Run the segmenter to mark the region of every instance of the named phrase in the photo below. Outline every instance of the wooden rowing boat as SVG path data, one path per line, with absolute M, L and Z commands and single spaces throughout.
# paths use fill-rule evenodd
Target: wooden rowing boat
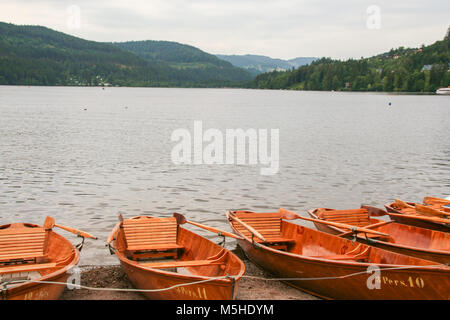
M 237 241 L 250 260 L 262 268 L 283 279 L 287 283 L 299 289 L 320 297 L 330 299 L 450 299 L 450 267 L 433 262 L 388 251 L 308 228 L 285 220 L 285 209 L 278 212 L 270 213 L 257 213 L 246 211 L 235 211 L 226 213 L 228 220 L 235 233 L 244 238 Z M 379 271 L 370 272 L 369 267 Z M 257 231 L 258 235 L 252 231 Z
M 175 217 L 164 217 L 138 216 L 128 219 L 121 218 L 111 233 L 109 241 L 113 244 L 112 250 L 117 256 L 128 277 L 137 288 L 156 291 L 142 293 L 149 299 L 181 300 L 212 300 L 235 299 L 238 283 L 245 271 L 245 267 L 242 261 L 230 251 L 215 243 L 195 233 L 180 226 Z M 174 287 L 169 290 L 158 291 L 156 290 Z
M 393 221 L 385 221 L 373 218 L 373 215 L 379 216 L 388 214 L 383 210 L 367 206 L 363 206 L 359 209 L 345 210 L 337 210 L 325 208 L 319 208 L 308 211 L 309 215 L 313 218 L 327 221 L 338 222 L 360 227 L 365 227 L 377 231 L 388 234 L 388 237 L 381 236 L 374 234 L 368 234 L 358 233 L 355 239 L 359 242 L 368 244 L 383 249 L 388 250 L 422 259 L 434 261 L 445 264 L 450 262 L 450 238 L 448 234 L 443 232 L 397 223 Z M 321 231 L 336 235 L 343 236 L 350 238 L 354 237 L 354 233 L 338 227 L 315 222 L 316 228 Z
M 450 219 L 447 223 L 448 218 L 444 218 L 435 216 L 430 216 L 417 211 L 416 208 L 416 203 L 410 202 L 404 202 L 400 200 L 396 200 L 395 202 L 391 203 L 385 205 L 387 212 L 391 219 L 399 223 L 405 224 L 418 227 L 444 232 L 450 232 Z M 437 204 L 431 204 L 430 207 L 438 210 L 443 205 Z
M 0 225 L 0 290 L 2 299 L 13 300 L 57 300 L 67 286 L 60 284 L 52 284 L 52 282 L 66 283 L 71 271 L 79 262 L 80 251 L 85 236 L 96 238 L 86 233 L 72 228 L 56 225 L 51 217 L 47 217 L 43 226 L 27 223 L 17 223 Z M 84 238 L 82 243 L 76 247 L 64 237 L 53 231 L 53 227 L 58 227 L 77 234 Z

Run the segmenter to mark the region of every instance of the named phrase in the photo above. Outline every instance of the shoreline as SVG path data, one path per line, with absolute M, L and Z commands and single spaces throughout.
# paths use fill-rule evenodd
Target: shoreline
M 239 282 L 237 290 L 236 300 L 317 300 L 318 298 L 303 292 L 279 281 L 275 281 L 249 278 L 242 278 Z M 81 285 L 92 287 L 105 288 L 115 288 L 134 289 L 133 285 L 129 280 L 119 264 L 113 265 L 92 265 L 78 266 L 81 270 Z M 59 300 L 147 300 L 141 293 L 128 291 L 97 291 L 85 289 L 76 289 L 70 290 L 66 288 Z M 242 259 L 245 265 L 246 269 L 245 275 L 267 278 L 273 278 L 270 274 L 260 269 L 244 256 L 241 249 L 237 248 L 232 251 Z
M 39 85 L 17 84 L 1 84 L 0 87 L 30 87 L 53 88 L 98 88 L 111 89 L 120 88 L 143 89 L 223 89 L 248 90 L 271 91 L 281 91 L 304 92 L 327 93 L 351 93 L 368 94 L 391 95 L 406 95 L 429 96 L 446 96 L 446 94 L 438 94 L 435 92 L 423 92 L 391 91 L 393 92 L 385 91 L 363 91 L 341 90 L 302 90 L 289 88 L 281 89 L 260 88 L 242 87 L 216 86 L 218 87 L 198 86 L 128 86 L 99 86 L 91 85 L 87 86 L 77 85 Z

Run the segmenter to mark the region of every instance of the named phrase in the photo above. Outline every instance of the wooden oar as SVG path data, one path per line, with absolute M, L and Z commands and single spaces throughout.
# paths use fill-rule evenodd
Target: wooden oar
M 416 204 L 416 212 L 423 215 L 437 217 L 449 217 L 450 215 L 450 213 L 445 212 L 443 211 L 419 204 Z
M 437 223 L 441 223 L 445 224 L 450 225 L 450 219 L 446 219 L 442 218 L 434 217 L 420 215 L 416 215 L 400 213 L 389 213 L 389 215 L 400 217 L 405 217 L 420 220 L 428 221 Z
M 364 226 L 364 228 L 371 229 L 369 228 L 374 228 L 389 224 L 393 222 L 392 220 L 390 221 L 384 221 L 380 222 L 370 225 Z M 343 237 L 349 235 L 353 233 L 352 231 L 350 231 L 340 234 L 338 234 L 338 236 Z
M 195 226 L 199 227 L 212 232 L 221 235 L 237 239 L 243 239 L 243 238 L 239 236 L 219 229 L 211 227 L 201 224 L 191 221 L 187 220 L 184 215 L 183 215 L 179 213 L 175 213 L 172 215 L 176 218 L 177 224 L 181 225 L 182 224 L 188 223 Z
M 446 205 L 450 205 L 450 200 L 441 198 L 431 197 L 424 197 L 423 202 L 425 204 L 435 204 Z
M 252 227 L 247 224 L 235 216 L 230 212 L 229 217 L 235 221 L 240 224 L 245 228 L 251 233 L 264 242 L 266 242 L 266 239 L 256 230 Z
M 408 208 L 415 209 L 415 206 L 409 204 L 399 199 L 395 199 L 395 203 L 402 206 L 403 207 Z
M 54 219 L 51 217 L 47 217 L 44 223 L 44 228 L 47 229 L 52 229 L 53 227 L 57 227 L 67 231 L 75 234 L 80 237 L 82 237 L 94 239 L 98 239 L 98 238 L 83 231 L 75 229 L 75 228 L 68 227 L 56 224 Z
M 364 228 L 341 223 L 333 222 L 328 221 L 324 220 L 309 218 L 301 216 L 294 212 L 282 208 L 278 210 L 282 218 L 289 220 L 300 219 L 301 219 L 313 222 L 316 222 L 342 228 L 348 229 L 354 232 L 363 232 L 373 234 L 375 234 L 386 237 L 390 237 L 390 235 L 383 233 Z
M 367 210 L 369 214 L 369 216 L 384 216 L 389 214 L 385 211 L 385 210 L 371 206 L 365 205 L 361 205 L 361 208 Z

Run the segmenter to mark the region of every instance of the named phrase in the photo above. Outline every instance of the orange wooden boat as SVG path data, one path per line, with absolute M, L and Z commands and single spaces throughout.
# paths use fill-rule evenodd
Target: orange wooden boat
M 70 275 L 70 271 L 79 261 L 79 254 L 85 237 L 96 238 L 88 234 L 72 228 L 56 225 L 53 218 L 47 217 L 43 226 L 27 223 L 14 223 L 0 226 L 0 290 L 2 299 L 13 300 L 57 300 L 67 286 L 60 284 L 52 284 L 51 282 L 65 283 Z M 75 248 L 70 241 L 53 231 L 53 227 L 59 227 L 83 237 L 83 242 Z
M 120 220 L 112 231 L 108 242 L 113 243 L 112 252 L 116 254 L 123 268 L 131 282 L 139 289 L 155 291 L 144 291 L 143 294 L 150 299 L 181 300 L 214 300 L 235 299 L 238 283 L 245 271 L 245 267 L 242 261 L 235 255 L 223 247 L 180 226 L 176 217 L 168 217 L 162 218 L 147 216 L 139 216 L 124 220 L 120 215 Z M 160 290 L 166 288 L 173 288 L 169 290 Z
M 388 215 L 385 211 L 380 209 L 368 206 L 363 206 L 359 209 L 347 210 L 338 210 L 323 208 L 319 208 L 308 211 L 309 215 L 313 218 L 328 221 L 344 223 L 349 225 L 369 228 L 373 230 L 388 234 L 388 237 L 373 234 L 361 233 L 356 233 L 356 241 L 364 243 L 383 249 L 416 257 L 421 259 L 430 260 L 445 264 L 450 262 L 450 238 L 447 233 L 398 223 L 391 221 L 385 221 L 373 218 L 373 216 L 377 216 Z M 321 231 L 349 238 L 354 237 L 355 233 L 342 228 L 317 222 L 314 222 L 316 228 Z
M 281 209 L 277 213 L 257 213 L 246 211 L 235 211 L 226 213 L 232 229 L 244 239 L 237 241 L 250 260 L 262 268 L 283 279 L 287 283 L 299 289 L 320 297 L 330 299 L 450 299 L 450 267 L 436 263 L 388 251 L 308 228 L 285 220 L 300 217 L 294 213 Z M 378 267 L 380 271 L 378 275 L 367 272 L 369 267 L 374 268 Z M 367 284 L 374 278 L 379 285 L 379 290 Z
M 416 207 L 417 204 L 412 202 L 404 202 L 400 200 L 396 200 L 395 202 L 391 203 L 385 205 L 387 212 L 391 219 L 399 223 L 420 227 L 443 232 L 450 232 L 450 219 L 447 223 L 448 217 L 430 215 L 425 212 L 418 211 Z M 431 204 L 426 204 L 432 209 L 438 210 L 442 209 L 442 204 L 436 203 Z

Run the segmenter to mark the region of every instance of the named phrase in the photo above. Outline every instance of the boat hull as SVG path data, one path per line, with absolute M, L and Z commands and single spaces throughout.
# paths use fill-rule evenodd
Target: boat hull
M 384 241 L 376 240 L 372 239 L 368 240 L 365 236 L 358 235 L 356 239 L 358 242 L 394 252 L 426 260 L 434 261 L 440 263 L 445 264 L 450 262 L 450 252 L 435 252 L 428 250 L 415 247 L 413 248 L 407 247 Z M 341 234 L 345 231 L 332 226 L 314 222 L 315 227 L 320 231 L 335 235 Z M 307 211 L 312 218 L 316 219 L 318 218 L 315 214 L 310 211 Z M 354 238 L 350 234 L 347 238 Z
M 234 284 L 230 281 L 225 282 L 219 280 L 217 281 L 211 281 L 198 284 L 177 287 L 170 290 L 151 292 L 141 292 L 146 298 L 154 300 L 224 300 L 235 299 L 238 280 Z M 149 270 L 144 270 L 122 260 L 121 265 L 131 282 L 139 289 L 150 290 L 167 288 L 179 285 L 185 285 L 189 283 L 205 280 L 197 277 L 186 277 L 166 274 Z
M 28 281 L 21 284 L 7 286 L 7 290 L 1 291 L 0 289 L 0 299 L 9 300 L 57 300 L 67 287 L 67 281 L 71 274 L 71 270 L 79 263 L 80 255 L 80 251 L 66 238 L 53 231 L 50 231 L 48 242 L 49 250 L 49 255 L 52 261 L 65 260 L 56 270 L 52 271 L 52 269 L 44 270 L 44 274 L 39 278 L 33 280 L 45 282 L 47 283 L 42 283 Z M 48 283 L 46 282 L 57 282 L 54 284 Z
M 5 298 L 8 300 L 57 300 L 62 294 L 66 287 L 65 285 L 57 284 L 45 284 L 31 283 L 12 290 L 8 290 L 7 296 Z M 66 282 L 70 275 L 65 273 L 58 276 L 52 277 L 45 281 L 59 282 L 66 283 Z
M 251 243 L 245 240 L 238 240 L 239 244 L 249 259 L 260 267 L 272 273 L 275 277 L 284 278 L 316 278 L 343 277 L 352 274 L 359 274 L 354 276 L 337 279 L 315 280 L 290 280 L 282 281 L 296 288 L 316 296 L 326 299 L 358 300 L 362 299 L 375 300 L 396 300 L 400 299 L 419 300 L 429 299 L 434 300 L 446 300 L 450 299 L 448 288 L 450 284 L 448 271 L 445 277 L 441 273 L 429 269 L 425 270 L 409 269 L 388 270 L 380 265 L 380 289 L 369 289 L 367 283 L 371 281 L 371 275 L 367 273 L 368 264 L 361 265 L 335 262 L 328 260 L 318 260 L 287 255 L 264 247 L 257 248 Z
M 189 230 L 177 225 L 177 244 L 184 248 L 175 260 L 168 260 L 169 266 L 171 261 L 175 262 L 203 260 L 213 257 L 220 260 L 221 264 L 180 267 L 154 268 L 147 264 L 152 262 L 140 262 L 129 258 L 126 253 L 125 235 L 121 228 L 114 243 L 116 247 L 115 253 L 120 261 L 122 268 L 136 288 L 143 290 L 142 294 L 150 299 L 163 300 L 224 300 L 235 299 L 239 281 L 245 271 L 245 264 L 235 255 L 221 246 Z M 130 219 L 149 219 L 144 216 Z M 160 290 L 168 288 L 170 290 Z
M 394 208 L 389 204 L 386 204 L 385 207 L 387 211 L 387 212 L 391 219 L 399 223 L 405 224 L 422 228 L 444 232 L 449 232 L 450 228 L 442 224 L 437 223 L 433 222 L 416 219 L 403 216 L 401 211 Z
M 356 244 L 351 240 L 335 236 L 299 225 L 285 220 L 281 221 L 281 239 L 291 239 L 288 246 L 281 250 L 274 246 L 260 244 L 253 241 L 239 230 L 234 219 L 229 216 L 233 214 L 240 214 L 238 219 L 244 219 L 246 214 L 250 213 L 256 230 L 265 230 L 269 222 L 262 219 L 257 221 L 255 217 L 256 213 L 245 211 L 235 212 L 228 212 L 227 217 L 233 230 L 243 238 L 237 242 L 250 260 L 263 269 L 269 271 L 275 277 L 301 290 L 325 299 L 376 300 L 395 300 L 399 299 L 418 300 L 430 299 L 435 300 L 450 300 L 450 268 L 441 264 L 404 255 L 361 244 Z

